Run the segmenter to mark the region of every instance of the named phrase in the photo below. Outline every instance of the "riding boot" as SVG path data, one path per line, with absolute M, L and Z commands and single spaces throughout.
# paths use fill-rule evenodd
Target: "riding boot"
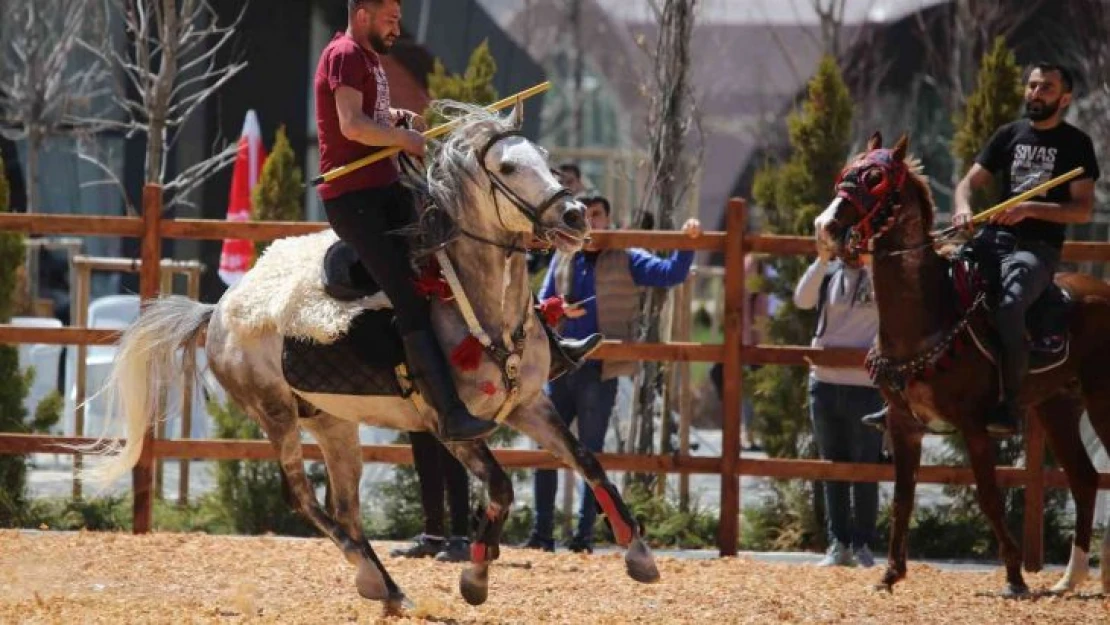
M 986 427 L 988 433 L 997 436 L 1010 436 L 1018 433 L 1024 411 L 1019 399 L 1021 386 L 1028 368 L 1028 349 L 1022 340 L 1022 345 L 1011 348 L 1005 346 L 1000 352 L 1000 366 L 1002 378 L 1002 400 L 988 415 Z
M 551 355 L 551 361 L 548 380 L 552 381 L 564 374 L 578 369 L 582 364 L 587 356 L 599 347 L 603 339 L 601 334 L 595 333 L 583 339 L 564 339 L 551 327 L 544 320 L 542 315 L 537 312 L 541 325 L 544 329 L 548 339 Z
M 861 422 L 865 425 L 876 428 L 881 431 L 885 431 L 887 424 L 887 418 L 889 407 L 884 405 L 882 409 L 874 413 L 869 414 L 861 418 Z
M 996 436 L 1012 436 L 1019 432 L 1023 412 L 1017 399 L 1004 398 L 988 415 L 986 428 L 989 434 Z
M 476 439 L 487 435 L 497 427 L 497 422 L 480 419 L 472 415 L 459 397 L 447 360 L 434 334 L 429 329 L 404 335 L 403 342 L 416 386 L 424 398 L 438 413 L 440 422 L 440 438 L 445 441 L 460 441 Z
M 553 381 L 565 373 L 577 370 L 581 365 L 587 356 L 599 347 L 603 339 L 602 335 L 595 333 L 583 339 L 565 339 L 560 336 L 553 327 L 548 324 L 539 309 L 535 308 L 535 312 L 548 338 L 551 356 L 548 380 Z M 533 292 L 533 301 L 539 306 L 538 298 Z

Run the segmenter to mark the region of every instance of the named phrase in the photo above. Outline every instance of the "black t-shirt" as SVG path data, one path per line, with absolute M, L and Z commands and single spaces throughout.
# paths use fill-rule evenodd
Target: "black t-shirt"
M 1086 171 L 1077 179 L 1098 179 L 1100 174 L 1091 139 L 1086 133 L 1064 121 L 1050 130 L 1036 130 L 1028 119 L 1022 119 L 1000 127 L 976 159 L 977 163 L 992 173 L 998 182 L 1003 201 L 1080 166 Z M 1066 225 L 1037 219 L 1025 219 L 1015 226 L 990 226 L 1010 231 L 1023 240 L 1041 241 L 1060 249 L 1065 238 Z M 1067 202 L 1071 199 L 1069 184 L 1064 184 L 1035 199 L 1055 203 Z

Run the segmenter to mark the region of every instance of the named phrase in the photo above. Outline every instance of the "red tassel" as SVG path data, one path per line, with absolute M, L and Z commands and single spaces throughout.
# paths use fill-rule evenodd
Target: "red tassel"
M 468 335 L 452 352 L 450 356 L 451 363 L 462 371 L 472 371 L 477 369 L 479 365 L 483 351 L 483 347 L 480 341 L 474 335 Z
M 549 326 L 555 326 L 565 313 L 565 303 L 562 297 L 558 296 L 551 296 L 541 302 L 537 307 L 545 322 Z
M 424 266 L 419 277 L 415 282 L 415 287 L 418 293 L 425 297 L 437 297 L 443 301 L 450 300 L 453 296 L 449 285 L 446 280 L 442 277 L 438 263 L 434 259 Z

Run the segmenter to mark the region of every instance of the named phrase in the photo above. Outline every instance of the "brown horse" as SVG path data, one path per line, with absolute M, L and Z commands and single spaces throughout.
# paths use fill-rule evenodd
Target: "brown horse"
M 971 293 L 962 307 L 952 304 L 959 292 L 950 274 L 953 261 L 937 253 L 931 232 L 935 213 L 931 193 L 916 161 L 906 159 L 908 140 L 904 135 L 892 149 L 883 149 L 877 132 L 863 153 L 854 158 L 841 174 L 834 200 L 815 222 L 818 245 L 830 246 L 840 255 L 862 249 L 873 254 L 874 288 L 880 319 L 879 336 L 868 363 L 889 406 L 888 425 L 893 443 L 895 486 L 888 566 L 878 588 L 888 590 L 906 575 L 907 531 L 912 509 L 924 430 L 957 430 L 965 437 L 981 506 L 998 540 L 1007 575 L 1006 597 L 1029 592 L 1021 573 L 1022 549 L 1004 525 L 1003 499 L 995 477 L 995 456 L 984 418 L 1000 397 L 998 374 L 989 353 L 991 322 L 984 310 L 989 298 Z M 1076 506 L 1076 528 L 1068 570 L 1053 591 L 1071 590 L 1086 579 L 1098 475 L 1081 441 L 1079 426 L 1084 407 L 1103 445 L 1110 445 L 1110 285 L 1083 274 L 1058 274 L 1055 281 L 1073 300 L 1066 319 L 1071 348 L 1055 367 L 1031 370 L 1022 391 L 1023 404 L 1030 406 L 1045 429 L 1050 447 L 1065 471 Z M 1110 540 L 1103 540 L 1102 586 L 1110 593 Z M 962 345 L 980 345 L 980 349 L 961 349 Z

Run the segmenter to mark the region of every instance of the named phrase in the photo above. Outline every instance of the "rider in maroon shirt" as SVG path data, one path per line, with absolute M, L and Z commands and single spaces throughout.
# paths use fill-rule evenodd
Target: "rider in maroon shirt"
M 474 417 L 459 398 L 446 357 L 432 331 L 428 301 L 415 291 L 415 279 L 406 240 L 395 232 L 414 223 L 416 216 L 412 197 L 400 181 L 395 163 L 387 158 L 318 186 L 328 220 L 336 234 L 356 250 L 361 262 L 391 301 L 417 389 L 440 416 L 440 437 L 446 440 L 466 440 L 483 436 L 497 427 L 495 422 Z M 348 0 L 349 16 L 347 32 L 337 33 L 321 54 L 314 81 L 321 171 L 334 169 L 386 147 L 396 146 L 417 157 L 424 155 L 425 139 L 419 132 L 401 127 L 403 121 L 417 130 L 424 130 L 424 120 L 413 112 L 390 108 L 389 84 L 378 55 L 387 53 L 400 34 L 401 0 Z M 599 334 L 582 340 L 563 340 L 544 323 L 552 350 L 552 377 L 578 367 L 585 356 L 599 345 Z
M 335 233 L 356 250 L 363 265 L 391 300 L 416 386 L 440 417 L 440 436 L 447 440 L 468 440 L 488 434 L 498 424 L 474 417 L 458 396 L 448 362 L 431 328 L 429 302 L 416 291 L 408 244 L 396 231 L 415 222 L 415 208 L 409 191 L 401 185 L 395 164 L 388 158 L 318 186 L 328 219 Z M 317 124 L 322 172 L 346 164 L 384 147 L 396 146 L 417 157 L 424 155 L 425 140 L 421 133 L 398 126 L 404 118 L 420 130 L 425 122 L 410 111 L 390 109 L 389 86 L 378 55 L 387 53 L 400 34 L 401 0 L 348 0 L 349 18 L 347 31 L 336 35 L 322 52 L 314 82 L 317 105 Z

